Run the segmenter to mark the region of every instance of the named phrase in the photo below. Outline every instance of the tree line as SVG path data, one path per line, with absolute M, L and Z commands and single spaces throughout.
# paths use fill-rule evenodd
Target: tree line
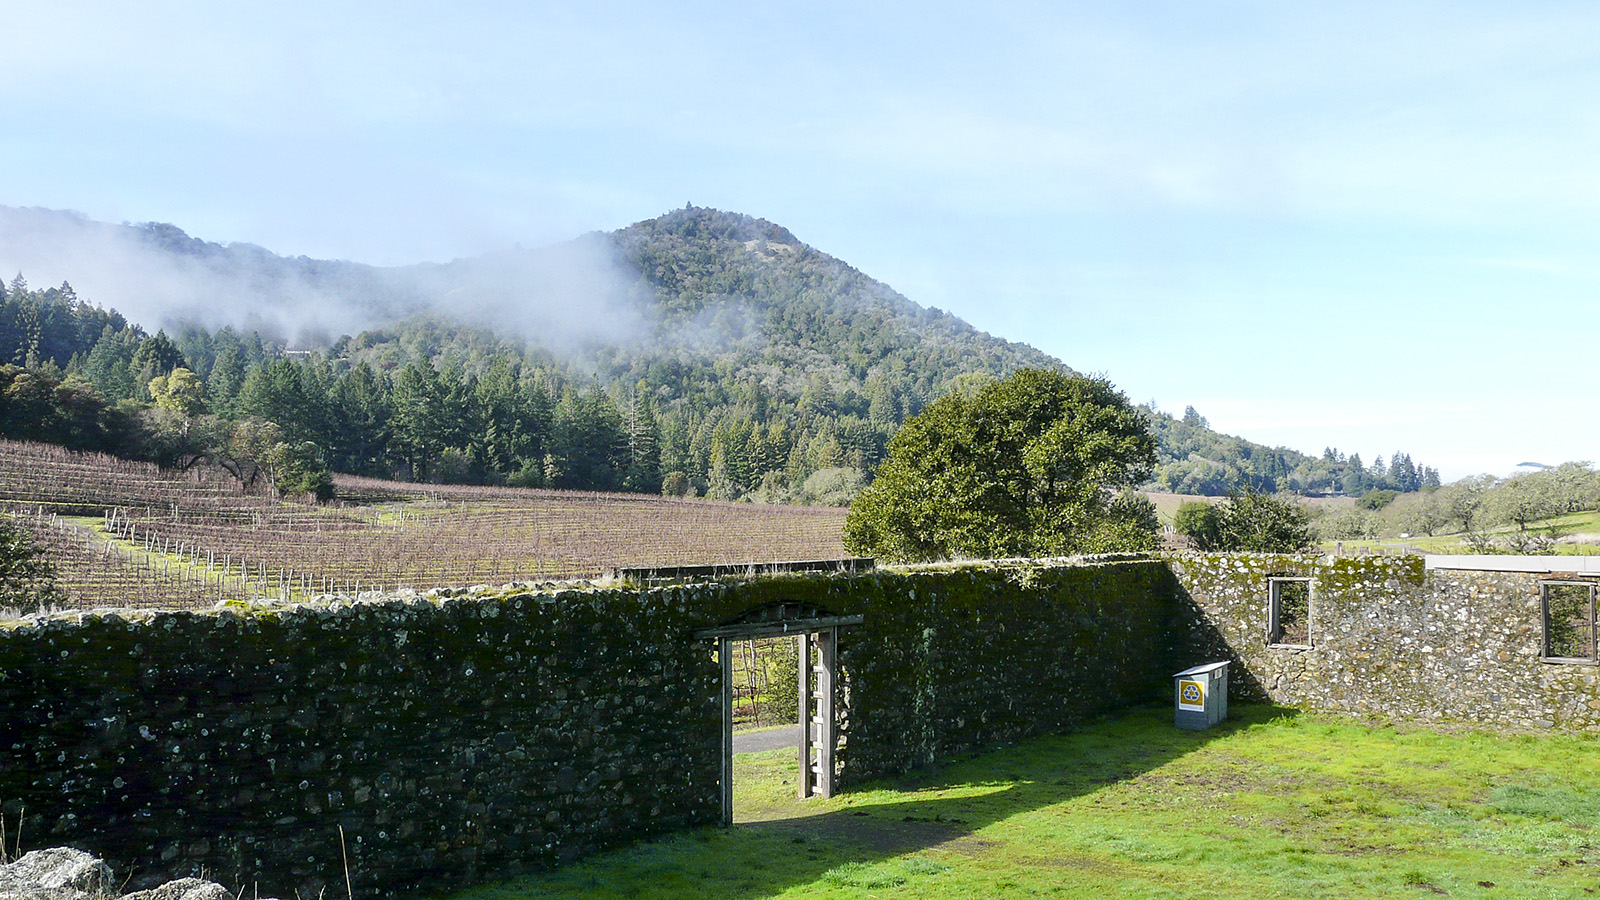
M 762 287 L 785 295 L 764 311 L 782 339 L 740 340 L 709 354 L 663 341 L 599 351 L 582 361 L 461 324 L 421 316 L 343 338 L 317 351 L 292 351 L 259 333 L 185 326 L 151 335 L 119 315 L 79 299 L 70 285 L 32 291 L 21 274 L 0 289 L 0 331 L 5 433 L 163 462 L 198 453 L 268 453 L 269 437 L 294 449 L 286 456 L 357 474 L 439 481 L 633 491 L 791 502 L 846 503 L 865 485 L 903 422 L 966 381 L 1002 375 L 1018 362 L 977 340 L 958 320 L 887 297 L 884 313 L 854 302 L 852 315 L 827 302 L 864 278 L 815 252 L 790 265 L 792 278 Z M 1158 443 L 1158 462 L 1145 484 L 1178 492 L 1222 494 L 1234 489 L 1362 492 L 1381 485 L 1404 491 L 1437 484 L 1437 473 L 1400 452 L 1369 467 L 1330 449 L 1320 459 L 1217 434 L 1191 407 L 1180 420 L 1147 407 L 1141 411 Z M 624 240 L 636 264 L 657 273 L 670 309 L 689 316 L 764 271 L 754 263 L 715 266 L 693 250 L 694 218 Z M 842 368 L 795 356 L 797 347 L 818 346 L 817 335 L 847 362 Z M 916 347 L 910 321 L 933 333 L 924 352 Z M 151 391 L 164 378 L 164 397 Z
M 1409 453 L 1396 451 L 1387 462 L 1380 455 L 1369 467 L 1357 452 L 1347 456 L 1335 448 L 1327 448 L 1319 457 L 1279 447 L 1269 447 L 1213 431 L 1208 420 L 1189 405 L 1182 417 L 1170 416 L 1150 404 L 1143 407 L 1161 451 L 1151 487 L 1172 493 L 1223 496 L 1245 489 L 1266 494 L 1289 492 L 1310 496 L 1339 495 L 1359 496 L 1373 490 L 1392 490 L 1403 493 L 1439 487 L 1442 482 L 1438 470 L 1414 462 Z
M 377 476 L 453 482 L 811 502 L 847 502 L 885 451 L 888 423 L 905 413 L 894 401 L 834 389 L 827 375 L 813 375 L 793 398 L 753 381 L 734 382 L 671 360 L 653 360 L 636 382 L 604 381 L 549 353 L 436 320 L 418 319 L 341 340 L 325 350 L 293 352 L 257 333 L 192 326 L 150 334 L 116 314 L 78 300 L 70 285 L 33 292 L 20 277 L 0 289 L 0 377 L 0 429 L 4 434 L 168 463 L 197 454 L 229 454 L 249 459 L 300 487 L 317 468 Z
M 694 493 L 714 498 L 845 503 L 866 484 L 903 422 L 973 378 L 1001 378 L 1026 367 L 1071 371 L 1038 350 L 985 335 L 950 314 L 917 305 L 838 260 L 805 245 L 781 227 L 746 216 L 690 207 L 598 237 L 631 283 L 647 333 L 642 338 L 554 354 L 537 343 L 439 318 L 414 316 L 299 352 L 260 333 L 181 326 L 153 335 L 77 297 L 69 285 L 32 291 L 21 277 L 0 289 L 0 359 L 27 372 L 20 389 L 37 411 L 44 395 L 59 393 L 53 433 L 66 442 L 156 460 L 235 446 L 232 425 L 247 419 L 272 422 L 289 445 L 315 444 L 330 468 L 371 475 L 432 480 Z M 1159 452 L 1145 487 L 1219 495 L 1243 485 L 1265 492 L 1342 490 L 1368 476 L 1358 459 L 1330 462 L 1217 434 L 1192 410 L 1181 419 L 1144 409 Z M 374 311 L 384 305 L 373 284 L 402 284 L 404 273 L 374 273 L 329 285 Z M 180 367 L 199 380 L 178 376 L 180 391 L 163 405 L 149 386 Z M 193 249 L 179 230 L 163 225 L 148 234 Z M 330 263 L 301 274 L 308 278 L 355 265 Z M 91 416 L 85 386 L 97 391 L 104 408 Z M 246 444 L 260 444 L 263 432 L 252 424 Z
M 1352 540 L 1405 535 L 1413 537 L 1459 534 L 1468 548 L 1477 552 L 1537 553 L 1549 550 L 1563 531 L 1548 521 L 1575 512 L 1600 509 L 1600 475 L 1588 461 L 1576 461 L 1504 478 L 1485 475 L 1465 478 L 1439 488 L 1409 496 L 1373 497 L 1374 502 L 1321 518 L 1314 524 L 1324 539 Z

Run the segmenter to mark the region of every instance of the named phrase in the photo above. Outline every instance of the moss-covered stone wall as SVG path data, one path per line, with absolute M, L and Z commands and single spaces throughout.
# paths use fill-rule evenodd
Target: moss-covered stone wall
M 1197 662 L 1232 658 L 1234 696 L 1309 708 L 1402 718 L 1600 730 L 1600 670 L 1542 661 L 1541 575 L 1424 570 L 1419 559 L 1184 554 L 1158 560 L 970 565 L 661 587 L 498 593 L 206 612 L 67 614 L 0 629 L 0 809 L 27 846 L 74 844 L 135 872 L 134 887 L 192 874 L 285 896 L 342 890 L 344 853 L 359 892 L 378 896 L 439 888 L 560 863 L 642 835 L 716 823 L 719 816 L 720 695 L 712 644 L 695 633 L 774 603 L 798 603 L 864 620 L 840 635 L 841 782 L 848 784 L 1064 727 L 1134 701 L 1170 698 L 1171 673 Z M 1268 578 L 1310 577 L 1310 647 L 1268 645 Z
M 1449 721 L 1600 731 L 1600 668 L 1542 661 L 1543 629 L 1540 583 L 1557 575 L 1425 569 L 1422 558 L 1280 556 L 1245 554 L 1182 554 L 1168 559 L 1181 591 L 1184 618 L 1195 656 L 1236 660 L 1230 687 L 1241 698 L 1268 699 L 1291 706 L 1422 721 Z M 1272 646 L 1268 641 L 1268 578 L 1276 575 L 1310 577 L 1310 648 Z
M 845 783 L 1046 731 L 1166 690 L 1166 677 L 1191 649 L 1178 644 L 1176 584 L 1160 561 L 1130 561 L 1083 565 L 978 566 L 657 588 L 497 594 L 209 612 L 70 614 L 0 630 L 0 807 L 29 846 L 68 844 L 90 850 L 135 875 L 134 887 L 194 874 L 282 895 L 342 891 L 344 853 L 358 891 L 371 896 L 448 886 L 557 863 L 650 833 L 716 823 L 719 813 L 719 675 L 710 644 L 694 634 L 770 603 L 799 601 L 865 620 L 841 636 L 845 745 L 839 760 Z
M 23 816 L 25 840 L 81 846 L 152 882 L 206 871 L 213 879 L 309 896 L 342 880 L 340 825 L 357 884 L 369 888 L 434 886 L 566 859 L 632 836 L 713 821 L 718 813 L 716 672 L 707 649 L 689 638 L 694 590 L 655 593 L 599 592 L 444 601 L 399 601 L 264 612 L 93 614 L 54 619 L 0 633 L 0 798 L 11 817 Z
M 867 623 L 842 639 L 840 658 L 849 680 L 845 747 L 841 754 L 844 783 L 906 770 L 940 758 L 1063 729 L 1092 715 L 1165 695 L 1169 676 L 1188 650 L 1177 644 L 1175 590 L 1166 566 L 1149 561 L 1070 566 L 966 567 L 860 579 L 851 589 L 852 612 L 864 614 Z

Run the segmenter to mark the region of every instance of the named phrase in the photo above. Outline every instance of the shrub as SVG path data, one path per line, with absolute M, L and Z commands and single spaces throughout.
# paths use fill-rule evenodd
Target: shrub
M 61 599 L 55 580 L 55 569 L 36 542 L 31 532 L 7 516 L 0 515 L 0 608 L 13 609 L 25 614 L 36 611 Z
M 1247 487 L 1215 505 L 1197 509 L 1204 504 L 1189 503 L 1181 507 L 1175 521 L 1175 528 L 1193 539 L 1200 550 L 1216 551 L 1293 552 L 1307 548 L 1313 543 L 1307 512 L 1292 498 L 1283 498 L 1259 493 Z

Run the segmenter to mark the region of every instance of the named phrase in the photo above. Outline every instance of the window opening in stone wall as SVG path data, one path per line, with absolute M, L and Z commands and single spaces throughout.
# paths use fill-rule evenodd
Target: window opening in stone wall
M 1554 662 L 1596 664 L 1595 617 L 1596 585 L 1584 582 L 1542 582 L 1541 588 L 1544 628 L 1544 660 Z
M 1270 578 L 1269 583 L 1269 608 L 1268 641 L 1270 645 L 1305 647 L 1312 646 L 1310 630 L 1310 612 L 1311 578 Z

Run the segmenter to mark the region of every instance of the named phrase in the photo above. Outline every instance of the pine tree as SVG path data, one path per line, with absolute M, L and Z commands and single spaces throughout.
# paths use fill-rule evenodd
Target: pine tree
M 178 347 L 162 330 L 155 335 L 140 341 L 128 365 L 133 379 L 136 400 L 149 401 L 148 384 L 155 377 L 168 375 L 173 369 L 181 367 L 188 368 L 187 363 Z
M 393 412 L 391 422 L 393 439 L 392 447 L 411 470 L 411 477 L 419 481 L 427 479 L 438 456 L 445 449 L 446 421 L 443 406 L 444 399 L 438 375 L 431 364 L 414 362 L 404 367 L 395 378 L 392 392 Z
M 218 414 L 227 418 L 235 418 L 234 405 L 245 380 L 245 370 L 241 347 L 235 342 L 221 344 L 214 359 L 206 384 L 213 408 Z
M 661 490 L 662 480 L 659 432 L 655 416 L 647 395 L 635 388 L 626 399 L 625 425 L 628 444 L 629 462 L 622 484 L 626 490 L 643 493 L 657 493 Z

